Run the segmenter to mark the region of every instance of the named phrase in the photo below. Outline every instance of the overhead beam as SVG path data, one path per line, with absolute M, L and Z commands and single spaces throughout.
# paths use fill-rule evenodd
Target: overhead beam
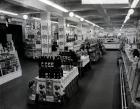
M 99 10 L 98 11 L 100 14 L 101 15 L 104 17 L 104 20 L 109 27 L 111 24 L 110 18 L 107 14 L 106 8 L 105 10 L 102 5 L 97 5 L 97 7 L 95 7 Z
M 19 6 L 27 7 L 33 9 L 40 10 L 38 11 L 43 11 L 54 12 L 61 16 L 62 16 L 63 13 L 57 9 L 54 8 L 45 4 L 38 1 L 39 0 L 33 0 L 35 1 L 31 0 L 5 0 L 11 3 L 21 5 Z

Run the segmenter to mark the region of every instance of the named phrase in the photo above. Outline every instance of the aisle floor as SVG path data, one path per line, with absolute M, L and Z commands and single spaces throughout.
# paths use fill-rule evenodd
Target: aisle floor
M 117 61 L 118 52 L 116 51 L 107 51 L 107 52 L 103 57 L 98 63 L 92 65 L 92 69 L 85 72 L 85 76 L 79 81 L 79 89 L 77 92 L 67 104 L 63 106 L 59 107 L 53 107 L 56 109 L 120 109 L 120 102 L 121 102 L 120 98 L 119 79 L 119 72 L 116 61 Z M 23 76 L 22 77 L 9 82 L 1 86 L 0 87 L 0 109 L 30 109 L 32 108 L 27 105 L 27 96 L 28 82 L 32 79 L 37 75 L 38 67 L 36 62 L 30 61 L 25 60 L 21 62 L 23 72 Z M 45 107 L 38 107 L 41 109 L 45 109 Z

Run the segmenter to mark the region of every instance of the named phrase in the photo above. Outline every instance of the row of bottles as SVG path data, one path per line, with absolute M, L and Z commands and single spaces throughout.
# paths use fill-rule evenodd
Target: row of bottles
M 59 79 L 63 77 L 63 71 L 61 67 L 62 63 L 61 65 L 61 60 L 60 56 L 52 57 L 54 56 L 43 56 L 38 59 L 39 63 L 39 78 L 43 78 L 54 79 Z
M 49 69 L 44 68 L 40 68 L 39 73 L 39 78 L 43 78 L 52 79 L 61 79 L 63 76 L 63 72 L 62 68 L 56 68 L 52 67 L 54 68 L 47 68 Z
M 38 62 L 39 60 L 39 67 L 44 68 L 51 68 L 55 67 L 56 68 L 60 68 L 61 66 L 62 65 L 60 56 L 56 56 L 56 57 L 51 56 L 47 57 L 48 56 L 41 56 L 43 57 L 39 57 Z
M 71 52 L 68 51 L 68 52 L 63 51 L 65 52 L 60 52 L 60 54 L 62 62 L 62 66 L 63 70 L 67 70 L 65 71 L 70 70 L 73 68 L 73 61 L 72 57 L 73 57 L 71 53 Z

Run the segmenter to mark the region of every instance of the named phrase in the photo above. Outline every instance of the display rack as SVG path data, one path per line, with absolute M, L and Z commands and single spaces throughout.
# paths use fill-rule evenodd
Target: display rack
M 10 46 L 12 46 L 12 50 L 4 52 L 1 52 L 0 57 L 0 85 L 1 85 L 12 80 L 21 76 L 22 76 L 22 72 L 19 60 L 18 55 L 16 51 L 13 46 L 13 44 Z M 11 41 L 10 43 L 12 43 Z
M 98 40 L 102 42 L 104 45 L 106 49 L 119 49 L 120 45 L 119 40 L 117 37 L 118 36 L 108 36 L 104 35 L 106 36 L 98 37 Z
M 129 108 L 134 109 L 139 109 L 140 107 L 140 103 L 139 99 L 140 95 L 139 82 L 139 76 L 140 78 L 138 67 L 138 63 L 137 63 L 138 61 L 134 59 L 130 53 L 131 52 L 127 50 L 129 49 L 125 49 L 125 52 L 121 52 L 122 58 L 122 62 L 120 59 L 120 75 L 121 91 L 122 105 L 122 109 L 128 108 L 129 109 Z
M 93 43 L 95 44 L 91 44 L 90 47 L 89 51 L 90 57 L 91 62 L 95 62 L 99 61 L 99 60 L 102 56 L 103 55 L 100 50 L 98 44 L 99 43 Z M 103 48 L 102 47 L 102 49 L 103 49 Z
M 60 79 L 53 79 L 41 78 L 37 77 L 35 78 L 35 82 L 34 91 L 31 91 L 34 93 L 30 93 L 29 96 L 29 101 L 35 104 L 36 98 L 39 103 L 40 102 L 56 102 L 60 103 L 63 102 L 63 98 L 64 96 L 68 96 L 70 94 L 67 92 L 72 92 L 69 90 L 73 90 L 72 86 L 73 88 L 78 82 L 77 83 L 78 79 L 77 76 L 79 75 L 78 70 L 78 68 L 76 67 L 72 67 L 74 68 L 69 71 L 63 71 L 63 77 Z M 44 93 L 44 96 L 42 96 L 42 93 Z M 38 96 L 38 100 L 37 98 L 37 94 Z M 43 88 L 40 87 L 42 86 Z M 31 88 L 30 90 L 32 90 Z
M 85 71 L 87 68 L 91 68 L 91 65 L 89 55 L 83 55 L 80 57 L 79 64 L 79 68 L 78 66 L 79 70 L 79 76 L 82 77 L 84 75 Z
M 25 47 L 25 56 L 29 58 L 33 58 L 38 57 L 42 55 L 42 49 L 41 51 L 42 46 L 41 41 L 41 25 L 40 21 L 35 20 L 32 19 L 26 20 L 25 26 L 26 24 L 25 31 L 25 41 L 24 39 Z

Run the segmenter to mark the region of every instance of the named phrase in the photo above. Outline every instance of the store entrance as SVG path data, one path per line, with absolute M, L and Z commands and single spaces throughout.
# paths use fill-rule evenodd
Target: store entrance
M 0 30 L 2 30 L 2 34 L 0 33 L 2 37 L 1 36 L 2 39 L 0 40 L 5 41 L 6 37 L 6 34 L 12 34 L 12 38 L 16 49 L 18 53 L 19 57 L 23 57 L 24 51 L 23 37 L 22 32 L 22 26 L 20 25 L 9 24 L 7 28 L 6 25 L 7 24 L 0 23 Z

